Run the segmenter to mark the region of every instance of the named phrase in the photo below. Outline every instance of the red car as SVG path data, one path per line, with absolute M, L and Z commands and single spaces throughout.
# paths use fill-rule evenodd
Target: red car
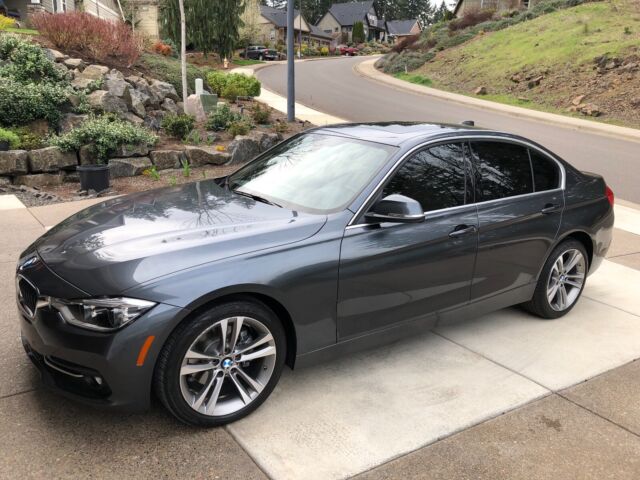
M 354 56 L 358 55 L 359 51 L 357 48 L 343 45 L 338 47 L 340 52 L 340 55 L 350 56 Z

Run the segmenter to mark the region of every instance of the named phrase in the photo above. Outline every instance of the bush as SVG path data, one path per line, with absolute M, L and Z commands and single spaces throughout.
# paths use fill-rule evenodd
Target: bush
M 236 102 L 238 97 L 243 95 L 245 93 L 237 84 L 233 83 L 229 83 L 223 88 L 222 93 L 222 97 L 228 100 L 232 103 Z
M 255 102 L 251 109 L 251 116 L 254 122 L 258 124 L 266 124 L 270 122 L 271 112 L 268 106 L 263 106 L 260 102 Z
M 241 119 L 230 123 L 228 130 L 229 134 L 234 137 L 238 135 L 244 135 L 248 134 L 251 129 L 251 125 L 246 121 Z
M 239 120 L 240 116 L 237 114 L 231 111 L 230 107 L 226 104 L 221 104 L 217 106 L 215 111 L 210 114 L 206 126 L 207 129 L 217 131 L 226 130 L 232 122 Z
M 93 117 L 86 121 L 79 127 L 63 135 L 51 137 L 49 141 L 50 145 L 57 146 L 66 151 L 77 150 L 84 145 L 91 144 L 95 145 L 99 163 L 103 162 L 119 147 L 123 145 L 152 145 L 156 143 L 158 138 L 145 128 L 120 119 L 112 115 L 105 115 L 97 117 Z
M 42 13 L 32 16 L 30 20 L 34 27 L 57 47 L 61 49 L 78 51 L 82 56 L 90 58 L 100 62 L 117 63 L 124 63 L 128 68 L 136 62 L 142 51 L 142 41 L 125 22 L 104 20 L 84 12 L 76 11 L 62 13 L 52 14 Z
M 14 132 L 0 128 L 0 142 L 9 142 L 9 149 L 16 149 L 20 147 L 20 138 Z
M 320 54 L 323 56 L 328 56 L 329 54 L 329 48 L 326 46 L 322 46 L 320 50 Z
M 176 90 L 181 96 L 182 88 L 181 71 L 180 60 L 170 57 L 166 57 L 154 54 L 144 53 L 140 58 L 140 64 L 148 71 L 150 77 L 162 80 L 172 84 Z M 187 66 L 187 76 L 188 90 L 189 94 L 194 93 L 195 78 L 206 78 L 208 70 L 188 63 Z
M 46 146 L 46 142 L 44 137 L 34 132 L 27 127 L 12 128 L 11 131 L 17 135 L 19 139 L 20 148 L 26 150 L 32 150 L 42 148 Z
M 22 83 L 10 78 L 2 78 L 0 82 L 0 125 L 9 126 L 23 125 L 38 119 L 44 119 L 54 125 L 58 123 L 61 115 L 62 106 L 67 103 L 68 88 L 63 86 L 50 83 Z
M 27 40 L 22 39 L 17 35 L 3 35 L 0 39 L 0 60 L 7 60 L 11 61 L 7 65 L 0 67 L 0 77 L 8 77 L 20 82 L 55 82 L 68 84 L 69 80 L 66 73 L 56 67 L 54 62 L 47 57 L 44 50 L 38 45 Z
M 162 127 L 172 136 L 179 139 L 184 139 L 194 129 L 195 119 L 193 116 L 185 114 L 166 114 L 162 122 Z
M 230 98 L 225 95 L 225 89 L 231 86 L 236 87 L 228 93 L 236 92 L 236 96 L 249 96 L 254 97 L 260 95 L 261 89 L 260 81 L 254 77 L 235 73 L 226 73 L 219 71 L 212 71 L 207 74 L 207 82 L 213 92 L 224 98 Z
M 156 41 L 158 42 L 155 42 L 152 48 L 154 52 L 166 56 L 170 56 L 173 54 L 173 50 L 171 46 L 166 44 L 161 41 Z
M 9 28 L 15 27 L 15 20 L 12 19 L 0 14 L 0 31 L 6 30 Z
M 399 54 L 397 53 L 392 53 L 381 59 L 375 64 L 386 73 L 394 74 L 417 69 L 435 57 L 435 54 L 431 52 L 422 52 L 406 50 Z
M 352 35 L 352 39 L 354 43 L 361 43 L 365 41 L 365 39 L 364 26 L 362 21 L 356 21 L 353 25 Z
M 448 27 L 450 31 L 454 31 L 459 30 L 470 27 L 489 20 L 493 18 L 495 11 L 493 10 L 474 10 L 476 9 L 467 11 L 462 18 L 456 19 L 449 22 Z

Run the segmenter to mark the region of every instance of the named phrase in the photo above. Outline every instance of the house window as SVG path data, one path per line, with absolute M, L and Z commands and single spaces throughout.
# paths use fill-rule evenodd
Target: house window
M 339 27 L 335 27 L 334 31 L 337 32 L 339 31 Z

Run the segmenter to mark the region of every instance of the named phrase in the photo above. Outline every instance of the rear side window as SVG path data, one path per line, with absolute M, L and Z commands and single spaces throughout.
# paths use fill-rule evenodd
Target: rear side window
M 478 166 L 480 177 L 479 193 L 482 201 L 499 199 L 533 192 L 533 182 L 531 166 L 527 148 L 519 145 L 508 143 L 486 141 L 488 142 L 473 142 L 472 147 Z
M 425 211 L 432 211 L 461 205 L 465 204 L 466 191 L 465 186 L 465 161 L 461 144 L 454 143 L 435 146 L 415 153 L 407 160 L 384 188 L 383 197 L 393 194 L 400 194 L 414 199 L 420 202 Z
M 534 150 L 530 149 L 530 151 L 534 180 L 534 187 L 536 192 L 559 188 L 560 184 L 560 169 L 555 161 L 540 153 Z

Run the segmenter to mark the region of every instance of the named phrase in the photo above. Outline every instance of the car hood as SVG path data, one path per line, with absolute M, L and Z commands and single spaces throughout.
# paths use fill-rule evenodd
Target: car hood
M 59 276 L 91 295 L 115 295 L 133 286 L 177 271 L 222 259 L 299 241 L 314 235 L 326 223 L 326 216 L 309 214 L 263 203 L 234 193 L 218 185 L 213 179 L 174 187 L 159 189 L 120 197 L 100 203 L 81 211 L 65 220 L 47 232 L 34 245 L 43 261 Z

